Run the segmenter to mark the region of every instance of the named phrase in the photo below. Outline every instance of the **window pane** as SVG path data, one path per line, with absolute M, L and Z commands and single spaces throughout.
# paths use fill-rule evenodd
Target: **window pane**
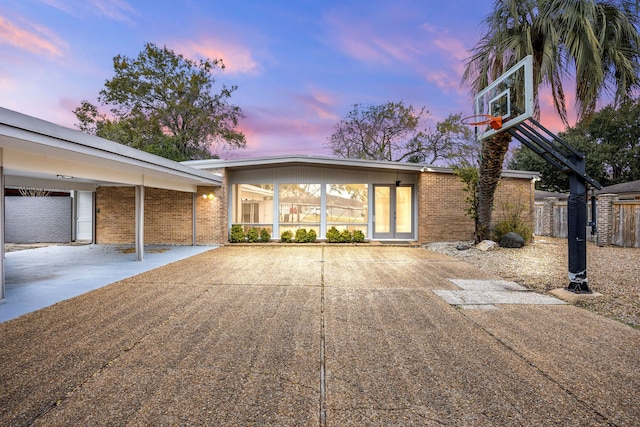
M 348 224 L 366 224 L 368 221 L 368 188 L 367 184 L 329 184 L 326 189 L 327 195 L 327 223 Z
M 317 184 L 281 184 L 279 187 L 279 218 L 280 224 L 320 224 L 321 185 Z
M 375 233 L 388 233 L 391 231 L 390 210 L 391 202 L 390 198 L 391 188 L 387 186 L 375 186 L 374 208 L 375 212 Z
M 410 233 L 412 230 L 412 187 L 396 187 L 396 233 Z
M 268 225 L 270 229 L 273 224 L 273 184 L 234 184 L 232 187 L 232 222 L 235 224 L 261 224 Z

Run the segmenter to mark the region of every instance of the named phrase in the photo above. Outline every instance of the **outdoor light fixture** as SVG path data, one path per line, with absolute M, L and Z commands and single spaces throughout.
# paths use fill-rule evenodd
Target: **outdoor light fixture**
M 401 182 L 401 180 L 397 180 L 395 183 L 395 186 L 398 187 L 400 186 Z
M 210 200 L 213 200 L 215 197 L 213 193 L 207 193 L 209 194 L 204 194 L 202 195 L 203 199 L 208 200 L 206 199 Z

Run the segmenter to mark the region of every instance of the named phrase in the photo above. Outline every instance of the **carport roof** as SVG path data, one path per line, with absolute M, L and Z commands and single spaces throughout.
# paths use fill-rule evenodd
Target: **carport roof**
M 0 132 L 1 164 L 4 168 L 5 186 L 22 186 L 69 190 L 80 190 L 93 191 L 97 186 L 120 185 L 136 185 L 196 193 L 198 185 L 219 186 L 222 181 L 219 176 L 111 141 L 64 127 L 10 110 L 0 107 Z

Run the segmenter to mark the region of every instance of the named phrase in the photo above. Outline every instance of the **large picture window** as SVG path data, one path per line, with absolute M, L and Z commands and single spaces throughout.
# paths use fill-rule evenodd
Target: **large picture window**
M 329 184 L 326 186 L 327 224 L 327 228 L 335 227 L 340 230 L 347 229 L 350 231 L 360 230 L 367 236 L 368 212 L 368 184 Z
M 271 233 L 273 229 L 274 220 L 273 215 L 274 184 L 236 184 L 232 186 L 232 220 L 233 224 L 240 224 L 244 226 L 245 232 L 254 227 L 259 229 L 265 228 Z
M 312 229 L 319 233 L 321 218 L 321 188 L 320 184 L 280 184 L 278 187 L 278 196 L 279 204 L 278 208 L 279 218 L 279 232 L 281 233 L 288 230 L 294 233 L 297 229 L 304 228 L 308 230 Z

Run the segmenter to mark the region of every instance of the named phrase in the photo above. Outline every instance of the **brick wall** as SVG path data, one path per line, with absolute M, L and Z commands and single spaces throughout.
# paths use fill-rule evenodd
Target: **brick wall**
M 465 240 L 473 240 L 474 230 L 474 221 L 464 213 L 468 206 L 465 201 L 467 194 L 463 189 L 463 184 L 459 177 L 452 174 L 438 173 L 421 173 L 418 183 L 419 198 L 418 215 L 419 220 L 418 233 L 418 239 L 420 243 L 426 243 L 440 241 Z
M 226 225 L 227 212 L 226 191 L 224 191 L 226 183 L 221 187 L 198 187 L 196 202 L 196 233 L 198 245 L 217 244 L 223 243 L 227 241 Z
M 67 243 L 71 241 L 72 202 L 70 197 L 36 197 L 6 196 L 5 201 L 5 242 L 10 243 Z
M 135 192 L 133 187 L 99 187 L 96 191 L 95 203 L 96 205 L 96 243 L 101 244 L 112 244 L 135 243 Z
M 473 220 L 464 212 L 469 206 L 465 200 L 469 195 L 464 190 L 464 185 L 456 175 L 443 173 L 421 173 L 418 183 L 418 214 L 419 218 L 418 231 L 418 240 L 421 244 L 432 242 L 442 241 L 473 240 L 475 228 Z M 533 230 L 533 184 L 530 179 L 503 178 L 497 188 L 494 203 L 493 222 L 498 221 L 504 214 L 507 203 L 521 207 L 521 218 L 530 223 Z
M 145 198 L 144 239 L 146 244 L 166 244 L 189 245 L 193 243 L 193 193 L 158 189 L 145 187 Z M 131 244 L 135 242 L 135 189 L 131 187 L 99 187 L 96 192 L 96 242 L 104 244 Z M 226 229 L 222 222 L 226 223 L 226 203 L 221 189 L 217 187 L 199 187 L 196 196 L 196 243 L 200 245 L 219 243 L 226 241 L 226 232 L 221 233 L 220 229 Z M 213 194 L 213 198 L 209 198 L 208 194 Z

